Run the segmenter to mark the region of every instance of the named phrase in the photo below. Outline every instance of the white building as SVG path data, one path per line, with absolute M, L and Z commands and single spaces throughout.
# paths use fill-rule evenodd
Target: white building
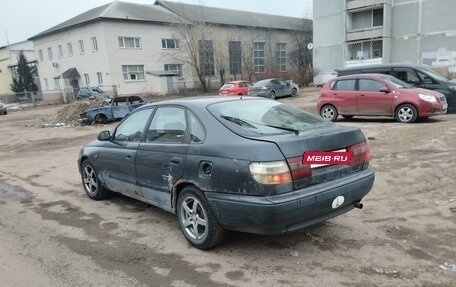
M 208 83 L 217 81 L 221 70 L 227 70 L 226 79 L 232 77 L 232 73 L 246 76 L 247 67 L 241 69 L 241 46 L 239 46 L 239 55 L 233 55 L 231 42 L 235 40 L 241 42 L 239 34 L 243 34 L 242 53 L 251 54 L 256 65 L 270 66 L 279 61 L 282 72 L 291 72 L 296 62 L 291 56 L 298 48 L 297 38 L 300 33 L 311 34 L 311 20 L 238 11 L 164 1 L 157 1 L 152 5 L 136 4 L 116 1 L 90 10 L 30 38 L 34 43 L 44 97 L 60 96 L 64 87 L 77 89 L 82 86 L 98 86 L 107 91 L 117 94 L 152 93 L 168 94 L 180 89 L 190 89 L 199 83 L 188 52 L 190 44 L 184 40 L 179 27 L 197 27 L 202 20 L 210 28 L 197 40 L 204 40 L 209 43 L 212 49 L 205 59 L 210 58 L 205 66 Z M 232 68 L 236 57 L 239 62 L 239 69 L 234 72 Z M 258 73 L 266 73 L 267 69 L 259 67 Z M 244 50 L 248 41 L 252 48 Z M 268 54 L 275 61 L 268 61 Z M 216 60 L 224 58 L 223 64 Z M 215 51 L 219 45 L 224 48 Z M 225 55 L 219 58 L 218 54 Z

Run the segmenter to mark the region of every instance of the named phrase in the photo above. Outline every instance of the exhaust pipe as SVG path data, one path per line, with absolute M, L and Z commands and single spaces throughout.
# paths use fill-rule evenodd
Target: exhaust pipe
M 363 204 L 360 202 L 355 202 L 354 205 L 354 207 L 361 209 L 363 208 Z

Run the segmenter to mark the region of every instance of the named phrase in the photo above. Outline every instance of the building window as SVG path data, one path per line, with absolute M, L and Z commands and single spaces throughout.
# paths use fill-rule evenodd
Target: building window
M 383 26 L 383 9 L 375 9 L 377 10 L 373 10 L 373 27 L 382 26 Z
M 72 43 L 67 43 L 68 55 L 70 57 L 74 56 L 73 55 L 73 52 Z
M 38 52 L 39 56 L 39 60 L 42 62 L 44 60 L 43 55 L 43 51 L 40 49 Z
M 255 72 L 260 73 L 264 73 L 265 71 L 265 42 L 254 42 L 253 52 L 254 56 L 254 64 Z
M 162 39 L 162 48 L 165 49 L 179 49 L 180 47 L 180 43 L 178 39 Z
M 48 47 L 50 48 L 47 48 L 48 56 L 48 58 L 50 61 L 53 60 L 53 56 L 52 47 Z
M 172 71 L 178 73 L 178 76 L 181 77 L 183 76 L 182 69 L 182 64 L 165 64 L 164 67 L 165 71 Z
M 236 74 L 240 74 L 242 73 L 241 62 L 241 42 L 239 41 L 229 41 L 229 62 L 230 74 L 234 75 Z
M 55 89 L 60 89 L 60 85 L 58 77 L 57 79 L 54 79 L 54 83 Z
M 125 81 L 140 81 L 145 80 L 144 67 L 144 65 L 123 65 L 122 68 L 123 73 L 123 77 Z
M 122 48 L 137 49 L 141 48 L 141 43 L 140 38 L 136 37 L 118 37 L 118 39 L 119 47 Z
M 198 41 L 199 49 L 199 56 L 201 72 L 204 74 L 202 75 L 208 76 L 215 75 L 214 54 L 213 46 L 213 42 L 210 40 L 200 40 Z
M 86 86 L 90 86 L 90 81 L 89 74 L 85 73 L 87 74 L 84 74 L 85 84 Z
M 50 89 L 49 88 L 49 86 L 48 79 L 46 78 L 44 78 L 44 85 L 46 90 Z
M 374 41 L 368 41 L 352 43 L 347 44 L 347 60 L 362 60 L 380 58 L 382 57 L 382 40 L 376 40 Z
M 63 57 L 63 53 L 64 55 L 63 50 L 63 46 L 62 45 L 58 45 L 58 49 L 59 57 Z
M 287 70 L 287 54 L 286 43 L 277 43 L 276 46 L 276 60 L 277 68 L 279 72 L 286 72 Z
M 99 85 L 103 85 L 103 80 L 102 73 L 100 72 L 98 72 L 96 73 L 98 82 Z
M 98 50 L 98 46 L 96 37 L 92 37 L 91 39 L 92 43 L 92 50 L 93 52 L 97 52 Z
M 79 46 L 79 51 L 81 55 L 85 53 L 84 41 L 83 40 L 79 40 L 78 42 Z

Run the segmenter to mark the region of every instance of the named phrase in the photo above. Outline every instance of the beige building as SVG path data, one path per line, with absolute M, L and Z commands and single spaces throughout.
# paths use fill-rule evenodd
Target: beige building
M 30 38 L 34 43 L 35 50 L 44 97 L 62 97 L 68 90 L 86 86 L 98 86 L 110 93 L 118 94 L 151 93 L 167 94 L 181 92 L 201 86 L 203 81 L 209 88 L 219 88 L 221 76 L 226 80 L 252 78 L 261 78 L 274 74 L 288 77 L 299 69 L 300 57 L 312 33 L 311 20 L 238 11 L 164 1 L 157 1 L 152 5 L 136 4 L 116 1 L 88 11 Z
M 24 54 L 28 61 L 29 65 L 35 65 L 36 62 L 35 53 L 33 49 L 33 43 L 30 41 L 24 41 L 0 47 L 0 101 L 6 102 L 10 102 L 14 101 L 21 100 L 20 96 L 14 94 L 11 90 L 11 86 L 13 79 L 16 76 L 17 58 L 21 50 Z M 41 99 L 41 94 L 37 93 L 37 99 Z

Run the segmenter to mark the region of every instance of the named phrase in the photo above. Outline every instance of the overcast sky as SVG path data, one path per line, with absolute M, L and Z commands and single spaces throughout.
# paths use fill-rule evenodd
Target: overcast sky
M 95 7 L 111 2 L 111 0 L 40 0 L 36 1 L 24 0 L 14 0 L 8 1 L 8 5 L 4 4 L 0 12 L 0 47 L 5 45 L 9 42 L 10 44 L 22 41 L 47 29 Z M 296 17 L 312 18 L 312 0 L 287 0 L 283 1 L 271 0 L 173 0 L 173 1 L 239 10 Z M 156 0 L 124 0 L 122 1 L 136 3 L 153 4 Z

